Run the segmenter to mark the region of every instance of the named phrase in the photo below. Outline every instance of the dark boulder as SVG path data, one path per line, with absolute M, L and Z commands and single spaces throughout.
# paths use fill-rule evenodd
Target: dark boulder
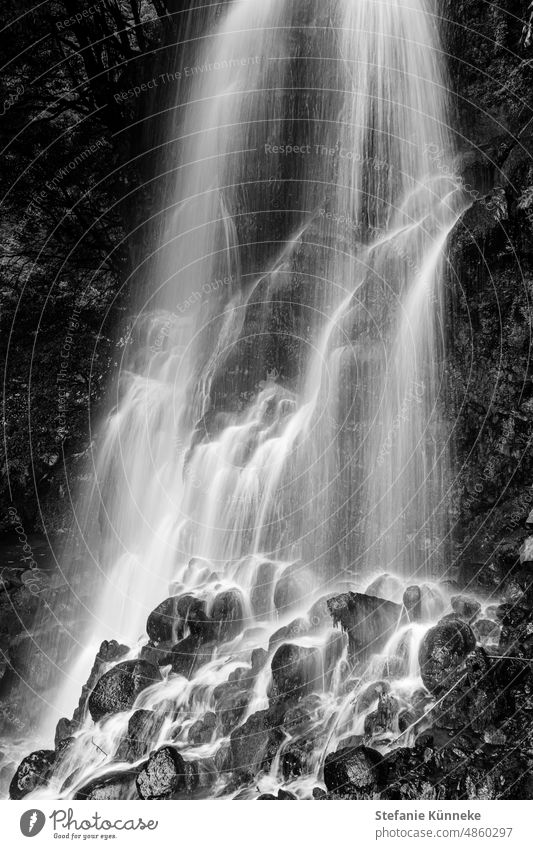
M 110 800 L 135 800 L 139 798 L 135 782 L 138 774 L 138 770 L 126 770 L 113 772 L 105 776 L 95 779 L 76 791 L 74 796 L 74 800 L 97 800 L 101 801 Z
M 274 589 L 279 566 L 269 561 L 265 561 L 256 567 L 255 576 L 250 593 L 250 601 L 253 612 L 256 619 L 262 619 L 271 616 L 274 610 Z
M 224 590 L 216 596 L 213 602 L 210 612 L 210 618 L 213 623 L 215 639 L 220 642 L 224 642 L 232 639 L 244 630 L 245 624 L 245 614 L 244 601 L 241 593 L 238 589 Z
M 198 720 L 189 728 L 188 735 L 188 740 L 191 745 L 196 747 L 210 743 L 214 733 L 217 721 L 217 717 L 214 713 L 210 712 L 205 714 L 202 718 Z
M 277 580 L 274 592 L 274 605 L 279 612 L 284 613 L 297 608 L 306 608 L 314 589 L 314 581 L 308 569 L 300 562 L 296 562 L 286 567 L 281 575 Z
M 72 736 L 79 728 L 79 723 L 75 721 L 62 717 L 58 722 L 56 726 L 54 741 L 55 747 L 57 749 L 61 742 L 72 737 Z
M 170 597 L 160 603 L 150 614 L 147 621 L 146 629 L 149 639 L 156 645 L 162 642 L 176 642 L 179 636 L 178 630 L 178 625 L 183 621 L 183 617 L 180 617 L 178 610 L 179 599 L 176 597 Z
M 322 667 L 319 649 L 299 646 L 294 644 L 287 643 L 280 646 L 276 651 L 271 661 L 272 679 L 270 698 L 285 702 L 301 698 L 309 692 L 322 689 Z
M 271 651 L 275 646 L 307 634 L 310 629 L 310 627 L 308 619 L 304 617 L 299 617 L 287 625 L 280 628 L 269 638 L 269 651 Z
M 147 755 L 151 743 L 158 733 L 163 723 L 163 717 L 158 715 L 153 711 L 144 709 L 136 710 L 129 720 L 127 732 L 124 738 L 120 742 L 114 757 L 115 761 L 122 761 L 133 762 L 139 760 Z
M 327 755 L 324 767 L 324 781 L 328 790 L 342 796 L 347 795 L 359 798 L 369 798 L 381 787 L 386 776 L 383 759 L 379 752 L 364 746 L 342 748 L 338 751 Z
M 436 695 L 447 689 L 460 679 L 461 674 L 457 669 L 464 661 L 468 653 L 474 649 L 476 644 L 474 635 L 468 624 L 458 619 L 441 620 L 441 621 L 427 631 L 422 641 L 419 652 L 419 661 L 422 679 L 428 690 Z
M 148 760 L 140 770 L 136 780 L 137 789 L 141 799 L 168 799 L 181 792 L 186 790 L 186 766 L 183 759 L 176 749 L 170 746 L 165 746 L 151 754 Z
M 473 629 L 480 639 L 495 639 L 498 637 L 500 630 L 499 624 L 489 619 L 479 619 L 473 623 Z
M 56 757 L 55 751 L 51 750 L 38 750 L 25 757 L 18 767 L 11 781 L 9 788 L 9 795 L 11 800 L 19 800 L 23 798 L 31 792 L 42 787 L 46 786 L 51 775 Z
M 478 615 L 481 609 L 481 605 L 476 599 L 462 595 L 461 595 L 451 597 L 451 605 L 453 610 L 457 617 L 465 621 L 470 622 Z
M 403 595 L 402 601 L 410 621 L 417 622 L 421 620 L 422 616 L 422 597 L 420 587 L 416 585 L 408 586 Z
M 358 593 L 348 592 L 332 598 L 328 600 L 328 605 L 334 624 L 339 623 L 348 635 L 350 656 L 354 659 L 359 656 L 365 657 L 376 652 L 385 645 L 394 632 L 402 617 L 402 605 L 379 598 Z
M 157 668 L 143 660 L 131 660 L 119 663 L 100 677 L 88 699 L 89 710 L 94 721 L 98 721 L 106 715 L 128 710 L 132 708 L 137 697 L 146 688 L 161 680 L 161 676 Z
M 251 693 L 249 688 L 236 681 L 229 681 L 215 687 L 214 695 L 216 710 L 216 715 L 224 737 L 231 732 L 242 718 L 248 706 Z
M 193 677 L 197 670 L 211 660 L 215 647 L 213 643 L 204 643 L 191 634 L 182 640 L 173 647 L 169 657 L 172 667 L 172 671 L 189 679 Z
M 400 706 L 398 700 L 390 694 L 384 694 L 379 697 L 377 708 L 365 716 L 364 727 L 365 735 L 373 737 L 387 735 L 392 736 L 395 721 L 398 715 Z
M 215 626 L 207 614 L 206 609 L 206 602 L 191 594 L 186 594 L 181 596 L 177 599 L 176 608 L 178 617 L 177 630 L 177 636 L 180 640 L 185 634 L 186 630 L 197 640 L 201 642 L 207 642 L 213 640 L 215 633 Z
M 251 658 L 252 672 L 255 676 L 259 673 L 264 666 L 266 662 L 268 657 L 268 653 L 265 649 L 261 648 L 257 648 L 252 651 Z
M 384 573 L 376 578 L 365 590 L 365 595 L 373 596 L 397 603 L 402 602 L 403 586 L 399 578 L 388 573 Z
M 263 769 L 269 768 L 284 737 L 281 727 L 282 714 L 271 710 L 264 710 L 256 713 L 251 716 L 240 726 L 231 733 L 230 740 L 233 770 L 245 779 L 253 777 Z

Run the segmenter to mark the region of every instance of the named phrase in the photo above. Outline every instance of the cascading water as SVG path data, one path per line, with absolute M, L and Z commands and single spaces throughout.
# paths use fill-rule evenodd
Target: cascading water
M 189 28 L 198 51 L 194 70 L 180 89 L 170 132 L 180 151 L 169 181 L 164 227 L 133 331 L 130 361 L 120 376 L 120 397 L 104 428 L 88 515 L 100 527 L 85 532 L 89 551 L 95 552 L 94 534 L 101 536 L 94 592 L 98 600 L 77 673 L 82 684 L 100 641 L 114 637 L 131 647 L 128 658 L 159 656 L 162 678 L 138 694 L 135 707 L 94 722 L 87 710 L 47 793 L 69 795 L 97 776 L 130 768 L 121 748 L 133 710 L 153 711 L 145 755 L 168 742 L 213 778 L 209 795 L 231 794 L 224 762 L 231 733 L 290 691 L 295 667 L 306 711 L 280 734 L 276 753 L 261 778 L 265 789 L 287 777 L 287 746 L 301 739 L 311 740 L 305 769 L 290 781 L 303 797 L 320 778 L 324 757 L 344 739 L 372 732 L 375 744 L 388 746 L 418 720 L 427 702 L 417 668 L 418 645 L 430 621 L 448 604 L 445 590 L 426 583 L 425 594 L 436 606 L 411 622 L 400 606 L 389 635 L 365 658 L 355 656 L 344 635 L 333 628 L 326 598 L 352 589 L 400 603 L 406 586 L 443 575 L 446 549 L 447 437 L 439 411 L 442 376 L 442 283 L 445 241 L 463 209 L 462 191 L 442 162 L 452 149 L 447 119 L 445 82 L 430 0 L 244 0 L 229 4 L 221 21 L 191 10 Z M 69 708 L 73 672 L 48 717 L 53 724 Z M 168 594 L 160 634 L 156 615 L 144 638 L 146 617 Z

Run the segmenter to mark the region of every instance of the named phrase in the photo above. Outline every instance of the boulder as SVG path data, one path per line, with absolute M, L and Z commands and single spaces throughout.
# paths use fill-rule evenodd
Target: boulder
M 232 639 L 244 630 L 245 622 L 245 612 L 244 601 L 241 593 L 238 589 L 224 590 L 216 596 L 211 607 L 210 614 L 211 621 L 213 622 L 215 639 L 220 642 L 224 642 Z
M 133 762 L 139 760 L 147 755 L 149 750 L 150 744 L 157 735 L 163 723 L 163 717 L 158 715 L 152 710 L 141 709 L 136 711 L 129 719 L 127 732 L 124 738 L 120 742 L 114 757 L 115 761 L 122 761 Z
M 213 643 L 204 643 L 192 634 L 182 640 L 173 647 L 169 657 L 172 667 L 172 671 L 189 679 L 193 677 L 197 670 L 211 660 L 215 647 Z
M 283 643 L 275 652 L 271 662 L 272 678 L 271 690 L 269 695 L 271 699 L 285 702 L 297 700 L 313 690 L 322 690 L 322 667 L 319 649 L 309 648 L 289 643 Z
M 252 672 L 255 676 L 259 673 L 264 666 L 266 662 L 268 657 L 268 653 L 265 649 L 261 648 L 257 648 L 252 651 L 251 658 Z
M 56 757 L 55 751 L 51 750 L 38 750 L 25 757 L 21 762 L 16 771 L 11 781 L 9 788 L 9 795 L 11 800 L 20 800 L 33 791 L 46 786 L 51 775 Z
M 524 541 L 520 549 L 519 555 L 520 563 L 533 564 L 533 536 L 528 536 Z M 529 517 L 533 516 L 533 510 L 532 512 Z
M 406 588 L 402 598 L 402 602 L 406 611 L 409 620 L 413 622 L 417 622 L 421 620 L 422 616 L 422 599 L 420 587 L 416 585 L 413 585 Z
M 128 710 L 132 708 L 137 697 L 146 688 L 161 680 L 161 676 L 157 668 L 143 660 L 131 660 L 118 663 L 99 678 L 88 700 L 89 710 L 94 721 L 98 721 L 106 715 Z
M 308 619 L 304 617 L 299 617 L 287 625 L 280 628 L 269 638 L 269 651 L 272 651 L 273 648 L 283 642 L 286 642 L 309 633 L 310 627 Z
M 284 737 L 280 724 L 283 715 L 269 709 L 254 713 L 243 724 L 232 731 L 230 740 L 233 770 L 244 780 L 253 777 L 263 769 L 269 768 Z
M 452 597 L 450 601 L 453 611 L 458 618 L 468 622 L 474 620 L 481 610 L 481 605 L 476 599 L 463 595 L 457 595 Z
M 377 708 L 366 715 L 364 723 L 364 731 L 366 736 L 381 736 L 385 734 L 392 735 L 394 724 L 399 712 L 400 706 L 398 700 L 390 694 L 384 694 L 379 697 Z
M 277 610 L 282 614 L 297 608 L 306 608 L 312 594 L 314 587 L 314 582 L 308 569 L 300 562 L 296 562 L 286 567 L 281 575 L 277 580 L 274 592 L 274 604 Z
M 171 746 L 165 746 L 151 754 L 148 760 L 140 770 L 136 780 L 137 791 L 141 799 L 169 799 L 177 794 L 186 790 L 186 766 L 184 760 L 175 748 Z
M 91 781 L 75 792 L 74 800 L 96 800 L 100 801 L 111 800 L 133 800 L 140 799 L 136 787 L 137 770 L 129 770 L 125 771 L 117 771 Z
M 423 638 L 419 651 L 419 663 L 423 682 L 429 691 L 436 695 L 440 694 L 451 686 L 459 679 L 461 674 L 457 669 L 464 661 L 468 653 L 474 649 L 476 644 L 474 635 L 468 624 L 458 619 L 443 619 L 435 626 L 429 629 Z
M 250 601 L 253 612 L 256 619 L 263 619 L 271 616 L 274 610 L 274 589 L 279 566 L 269 561 L 265 561 L 256 567 L 255 576 L 250 593 Z
M 210 743 L 213 737 L 216 725 L 217 719 L 216 715 L 211 712 L 205 714 L 202 718 L 198 720 L 189 728 L 188 735 L 188 740 L 191 745 L 197 747 Z
M 472 626 L 474 631 L 480 639 L 495 639 L 498 637 L 500 630 L 499 624 L 489 619 L 479 619 L 474 622 Z
M 178 614 L 178 599 L 175 597 L 171 597 L 160 603 L 150 614 L 147 621 L 146 629 L 149 639 L 156 645 L 162 642 L 175 642 L 177 638 Z
M 223 735 L 226 736 L 238 723 L 247 709 L 251 694 L 250 689 L 239 682 L 232 682 L 228 681 L 216 687 L 214 691 L 217 718 L 220 723 Z
M 364 746 L 342 748 L 338 751 L 327 755 L 324 767 L 324 780 L 328 791 L 341 795 L 354 795 L 361 798 L 367 798 L 372 796 L 382 784 L 384 779 L 384 761 L 379 752 Z
M 403 610 L 402 605 L 372 596 L 351 592 L 347 592 L 328 600 L 328 607 L 334 623 L 339 624 L 348 635 L 349 643 L 349 653 L 352 659 L 359 657 L 367 657 L 371 654 L 379 651 L 386 643 L 394 632 L 401 619 Z
M 381 598 L 397 603 L 402 603 L 403 585 L 399 578 L 388 573 L 384 573 L 376 578 L 365 590 L 365 594 Z
M 191 594 L 187 594 L 177 598 L 176 609 L 178 617 L 177 636 L 180 640 L 184 635 L 186 630 L 197 640 L 203 642 L 208 642 L 213 640 L 215 633 L 215 628 L 207 614 L 206 609 L 206 602 Z

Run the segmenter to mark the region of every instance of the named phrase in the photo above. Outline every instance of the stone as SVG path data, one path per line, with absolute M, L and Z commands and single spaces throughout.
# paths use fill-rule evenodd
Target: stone
M 137 790 L 141 799 L 169 799 L 182 791 L 186 791 L 186 766 L 183 759 L 176 749 L 170 746 L 164 746 L 151 754 L 148 760 L 140 770 L 136 780 Z
M 205 714 L 203 718 L 197 721 L 189 728 L 188 735 L 188 740 L 191 745 L 195 747 L 205 745 L 210 743 L 214 735 L 217 719 L 215 714 L 211 712 Z
M 496 639 L 499 634 L 500 630 L 499 624 L 489 619 L 479 619 L 474 622 L 472 626 L 474 631 L 480 639 L 487 639 L 491 638 Z
M 236 589 L 232 589 L 221 592 L 214 599 L 210 612 L 210 618 L 214 625 L 215 640 L 224 642 L 232 639 L 242 632 L 245 626 L 244 600 L 240 591 Z
M 131 660 L 118 663 L 99 678 L 88 700 L 89 710 L 94 721 L 98 721 L 107 715 L 129 710 L 132 708 L 137 697 L 143 690 L 161 680 L 161 675 L 156 667 L 142 660 Z
M 203 643 L 196 637 L 191 634 L 182 640 L 173 647 L 170 656 L 172 671 L 189 679 L 193 677 L 196 671 L 211 660 L 215 647 L 213 643 Z
M 424 636 L 419 651 L 419 661 L 422 679 L 424 684 L 431 693 L 438 695 L 450 687 L 459 679 L 460 675 L 458 668 L 464 661 L 468 653 L 475 648 L 475 637 L 469 625 L 461 620 L 457 619 L 440 620 L 437 625 L 429 629 Z
M 271 616 L 274 610 L 274 589 L 279 566 L 269 561 L 265 561 L 256 567 L 255 575 L 250 593 L 250 602 L 254 615 L 256 619 L 265 619 Z
M 312 691 L 322 689 L 320 654 L 318 649 L 304 647 L 289 643 L 283 643 L 275 652 L 271 662 L 272 682 L 270 693 L 270 698 L 287 702 L 298 699 Z
M 308 618 L 299 617 L 287 625 L 280 628 L 269 638 L 269 651 L 272 651 L 273 648 L 283 642 L 286 642 L 304 635 L 308 633 L 310 629 Z
M 224 736 L 230 733 L 240 720 L 247 709 L 251 693 L 250 689 L 238 682 L 232 682 L 228 681 L 216 687 L 214 691 L 214 696 L 216 708 L 216 715 L 221 727 L 222 732 Z
M 113 772 L 105 776 L 95 779 L 76 791 L 74 796 L 74 800 L 96 800 L 100 801 L 109 800 L 137 800 L 139 797 L 136 787 L 137 770 Z
M 379 697 L 377 707 L 374 711 L 367 714 L 364 723 L 364 729 L 365 735 L 373 737 L 387 734 L 392 735 L 395 720 L 399 712 L 399 704 L 397 699 L 390 694 L 384 694 Z
M 383 764 L 383 759 L 379 752 L 365 746 L 347 747 L 327 755 L 324 766 L 324 780 L 327 790 L 341 795 L 362 794 L 362 798 L 369 797 L 381 786 L 384 777 Z
M 42 787 L 46 786 L 50 777 L 56 757 L 55 751 L 51 750 L 38 750 L 25 757 L 21 762 L 16 771 L 11 781 L 9 788 L 9 795 L 11 800 L 19 800 L 23 798 L 28 794 Z
M 378 652 L 388 641 L 396 629 L 402 618 L 402 605 L 372 596 L 351 592 L 347 592 L 328 600 L 328 605 L 334 624 L 339 624 L 348 635 L 349 643 L 349 653 L 352 659 L 365 658 L 374 653 Z
M 79 728 L 79 723 L 64 717 L 57 722 L 54 741 L 54 743 L 56 750 L 62 741 L 70 738 Z
M 126 735 L 120 742 L 114 757 L 115 761 L 121 761 L 132 762 L 139 760 L 147 755 L 149 750 L 150 744 L 159 732 L 164 720 L 164 716 L 159 716 L 152 710 L 141 709 L 134 712 L 129 721 Z
M 179 600 L 175 597 L 171 597 L 160 603 L 150 614 L 147 621 L 146 629 L 149 639 L 156 645 L 162 642 L 175 642 L 177 638 L 178 612 L 177 608 Z
M 533 536 L 528 536 L 524 541 L 520 549 L 519 555 L 520 559 L 520 563 L 533 564 Z M 531 514 L 533 517 L 533 510 Z
M 281 575 L 277 580 L 274 592 L 274 604 L 277 610 L 282 614 L 286 613 L 297 608 L 301 608 L 305 609 L 310 600 L 314 587 L 314 582 L 310 573 L 303 563 L 298 561 L 286 567 Z
M 413 585 L 406 588 L 402 598 L 402 602 L 407 613 L 409 620 L 413 622 L 417 622 L 421 620 L 422 616 L 421 595 L 420 587 L 416 585 Z
M 399 578 L 388 573 L 384 573 L 376 578 L 365 590 L 365 595 L 375 596 L 390 601 L 397 603 L 402 603 L 403 585 Z
M 233 769 L 244 780 L 252 778 L 262 770 L 269 768 L 284 737 L 283 733 L 280 727 L 282 714 L 269 710 L 263 710 L 252 715 L 240 726 L 233 730 L 230 736 Z
M 266 662 L 268 657 L 268 653 L 265 649 L 261 648 L 257 648 L 252 651 L 251 658 L 252 671 L 254 675 L 258 674 L 264 666 Z
M 481 604 L 476 599 L 463 595 L 452 596 L 450 601 L 452 609 L 457 617 L 467 622 L 471 622 L 474 620 L 481 610 Z

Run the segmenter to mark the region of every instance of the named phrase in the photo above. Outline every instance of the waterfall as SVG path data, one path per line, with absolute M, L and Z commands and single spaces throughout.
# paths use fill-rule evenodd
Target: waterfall
M 395 575 L 401 589 L 443 576 L 446 566 L 449 439 L 441 412 L 444 346 L 443 318 L 446 240 L 464 207 L 462 190 L 453 173 L 445 74 L 431 0 L 236 0 L 220 15 L 190 10 L 187 33 L 196 53 L 182 76 L 166 130 L 174 159 L 167 178 L 164 210 L 117 384 L 116 401 L 101 429 L 93 489 L 86 505 L 84 580 L 92 583 L 94 604 L 79 671 L 78 691 L 101 640 L 117 638 L 139 657 L 148 614 L 167 597 L 199 599 L 206 616 L 229 625 L 204 663 L 188 677 L 170 672 L 138 697 L 135 708 L 152 710 L 161 719 L 150 748 L 172 740 L 189 761 L 212 757 L 228 741 L 228 728 L 196 747 L 187 738 L 192 725 L 217 706 L 217 689 L 240 669 L 253 670 L 251 652 L 263 648 L 269 657 L 255 681 L 241 723 L 268 706 L 274 684 L 270 664 L 284 626 L 292 644 L 310 658 L 306 674 L 322 702 L 312 774 L 318 777 L 328 744 L 361 731 L 379 696 L 366 692 L 381 676 L 386 658 L 400 658 L 393 698 L 406 704 L 417 687 L 416 651 L 427 624 L 402 625 L 351 691 L 346 643 L 323 617 L 309 618 L 326 596 L 349 589 L 363 591 L 379 574 Z M 73 751 L 55 784 L 58 793 L 66 771 L 80 770 L 75 786 L 106 772 L 132 714 L 132 710 L 95 724 L 86 712 Z M 79 696 L 70 676 L 49 715 L 55 721 Z

